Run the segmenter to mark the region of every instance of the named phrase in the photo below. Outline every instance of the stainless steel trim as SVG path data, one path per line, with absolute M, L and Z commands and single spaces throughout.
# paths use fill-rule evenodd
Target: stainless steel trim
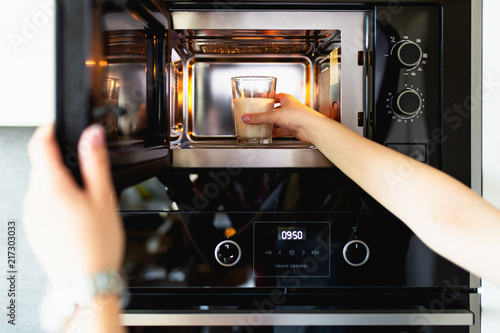
M 472 288 L 480 288 L 482 284 L 481 279 L 481 278 L 471 273 L 470 274 L 470 278 L 469 287 Z
M 173 167 L 182 168 L 226 168 L 231 170 L 243 167 L 248 168 L 288 168 L 327 167 L 331 167 L 332 163 L 317 149 L 309 145 L 298 142 L 290 141 L 289 146 L 287 146 L 288 141 L 281 141 L 277 144 L 273 143 L 269 145 L 260 145 L 259 147 L 234 144 L 229 143 L 225 145 L 217 144 L 213 144 L 202 142 L 198 145 L 194 143 L 188 148 L 177 148 L 173 147 L 172 152 Z
M 481 331 L 481 298 L 480 294 L 471 294 L 469 297 L 469 306 L 470 310 L 474 315 L 474 321 L 473 325 L 470 326 L 469 333 L 480 333 Z
M 103 18 L 103 23 L 105 31 L 122 30 L 140 30 L 144 29 L 144 25 L 134 18 L 127 12 L 112 12 L 110 13 L 106 13 Z M 168 20 L 162 13 L 156 12 L 152 12 L 152 14 L 155 18 L 159 22 L 164 25 L 164 27 L 168 29 L 169 25 Z
M 482 0 L 471 0 L 471 189 L 482 196 Z
M 483 190 L 482 183 L 482 127 L 482 49 L 482 0 L 472 0 L 471 3 L 471 112 L 471 186 L 472 190 L 481 195 Z M 470 288 L 479 288 L 481 285 L 481 278 L 471 274 L 470 279 Z
M 260 30 L 285 30 L 304 29 L 319 30 L 324 29 L 328 30 L 334 28 L 340 30 L 344 30 L 348 27 L 354 27 L 359 28 L 359 18 L 364 19 L 364 12 L 358 11 L 340 11 L 336 12 L 320 11 L 285 11 L 280 11 L 206 11 L 176 11 L 172 12 L 172 19 L 173 29 L 248 29 L 252 30 L 257 28 Z
M 124 313 L 120 315 L 120 321 L 123 326 L 248 326 L 420 326 L 424 325 L 433 326 L 468 326 L 474 324 L 474 314 L 466 310 L 452 310 L 432 312 L 433 311 L 401 311 L 379 312 L 363 311 L 357 312 L 341 311 L 322 313 L 272 313 L 256 311 L 252 312 L 212 313 L 187 313 L 183 312 L 169 313 Z

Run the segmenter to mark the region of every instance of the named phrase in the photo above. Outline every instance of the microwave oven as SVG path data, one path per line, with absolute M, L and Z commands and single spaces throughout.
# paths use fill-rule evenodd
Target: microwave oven
M 397 219 L 329 162 L 314 146 L 289 137 L 277 138 L 269 145 L 236 144 L 230 78 L 242 75 L 264 75 L 277 77 L 277 91 L 290 93 L 305 104 L 370 139 L 449 174 L 481 193 L 481 0 L 398 1 L 162 1 L 158 0 L 98 1 L 74 0 L 57 6 L 57 108 L 56 132 L 66 163 L 78 180 L 78 159 L 75 152 L 80 133 L 91 123 L 100 122 L 106 129 L 114 179 L 127 236 L 127 249 L 124 270 L 132 299 L 122 315 L 123 323 L 136 332 L 171 330 L 231 332 L 235 331 L 422 332 L 479 332 L 480 306 L 479 279 L 434 253 Z M 401 198 L 401 205 L 411 204 L 412 198 Z

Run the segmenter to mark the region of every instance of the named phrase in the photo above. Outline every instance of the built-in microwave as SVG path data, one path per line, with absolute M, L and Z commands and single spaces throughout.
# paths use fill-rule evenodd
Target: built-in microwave
M 479 332 L 479 279 L 431 251 L 408 228 L 338 170 L 315 146 L 289 137 L 276 138 L 268 145 L 243 145 L 236 143 L 230 77 L 246 75 L 276 76 L 278 92 L 290 93 L 303 103 L 368 138 L 443 171 L 481 193 L 481 1 L 468 0 L 412 1 L 161 1 L 157 0 L 101 1 L 74 0 L 57 5 L 57 134 L 66 162 L 78 179 L 77 141 L 84 127 L 99 121 L 106 129 L 113 174 L 127 235 L 127 251 L 124 266 L 132 299 L 122 315 L 123 323 L 135 331 L 160 331 L 167 325 L 190 331 L 256 331 L 403 332 Z M 411 204 L 412 198 L 401 198 L 401 205 Z

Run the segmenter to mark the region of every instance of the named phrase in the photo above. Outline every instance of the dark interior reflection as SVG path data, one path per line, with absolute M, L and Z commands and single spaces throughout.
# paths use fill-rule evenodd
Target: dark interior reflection
M 252 251 L 257 235 L 253 235 L 253 224 L 257 221 L 299 221 L 304 222 L 329 221 L 331 225 L 330 277 L 300 279 L 299 287 L 364 286 L 404 286 L 407 282 L 407 257 L 410 241 L 414 236 L 408 229 L 338 170 L 332 170 L 327 172 L 277 173 L 243 173 L 233 176 L 222 177 L 218 172 L 190 174 L 181 172 L 161 181 L 151 180 L 124 191 L 121 196 L 121 208 L 127 232 L 127 252 L 125 268 L 132 286 L 195 287 L 211 286 L 228 287 L 258 287 L 287 286 L 287 282 L 279 277 L 256 278 L 254 273 L 255 259 Z M 369 245 L 372 254 L 369 261 L 361 267 L 350 267 L 342 257 L 342 247 L 352 239 L 361 239 Z M 218 264 L 214 257 L 214 250 L 218 243 L 228 237 L 236 242 L 242 247 L 242 258 L 236 266 L 227 268 Z

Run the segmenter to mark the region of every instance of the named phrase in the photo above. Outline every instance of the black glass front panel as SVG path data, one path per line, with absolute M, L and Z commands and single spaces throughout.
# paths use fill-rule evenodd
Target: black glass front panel
M 141 184 L 122 193 L 122 212 L 127 232 L 127 252 L 125 266 L 131 287 L 199 288 L 203 287 L 248 289 L 259 288 L 319 289 L 343 287 L 402 288 L 422 287 L 437 288 L 469 288 L 469 274 L 436 254 L 425 245 L 399 220 L 383 208 L 343 174 L 334 168 L 326 172 L 304 173 L 242 173 L 218 186 L 211 173 L 176 174 L 166 186 L 156 181 Z
M 466 287 L 469 283 L 469 275 L 430 250 L 399 221 L 388 214 L 380 213 L 345 213 L 320 214 L 295 213 L 287 214 L 259 214 L 236 213 L 232 215 L 239 222 L 247 220 L 230 239 L 224 235 L 226 229 L 218 229 L 214 223 L 216 214 L 220 219 L 225 213 L 198 213 L 196 223 L 184 220 L 190 213 L 131 214 L 124 217 L 127 228 L 127 255 L 125 264 L 130 286 L 187 287 L 284 287 L 291 288 L 314 287 L 323 288 L 344 286 L 397 287 Z M 257 223 L 256 218 L 274 219 L 274 223 L 291 227 L 299 223 L 307 228 L 307 224 L 317 225 L 329 217 L 330 233 L 316 240 L 310 238 L 307 244 L 298 245 L 274 243 L 253 243 L 262 235 L 254 235 L 252 231 Z M 241 257 L 234 266 L 223 266 L 217 257 L 216 247 L 227 239 L 236 242 L 241 250 L 233 255 Z M 324 241 L 330 237 L 331 242 Z
M 390 16 L 389 7 L 379 6 L 375 12 L 376 19 L 375 28 L 375 65 L 374 72 L 375 92 L 375 109 L 373 115 L 373 140 L 397 151 L 438 168 L 441 166 L 441 147 L 443 139 L 442 117 L 441 54 L 441 8 L 437 6 L 415 7 L 401 7 Z

